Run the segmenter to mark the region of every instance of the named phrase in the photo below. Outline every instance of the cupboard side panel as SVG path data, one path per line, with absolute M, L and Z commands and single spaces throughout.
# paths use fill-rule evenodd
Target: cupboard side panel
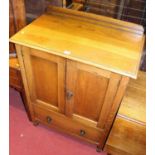
M 104 125 L 104 130 L 102 138 L 101 137 L 99 147 L 102 148 L 103 148 L 104 145 L 107 139 L 109 133 L 114 121 L 116 115 L 120 105 L 126 89 L 129 81 L 129 77 L 123 76 L 122 77 L 120 83 L 118 87 L 118 89 L 113 101 L 111 105 L 110 111 L 109 112 L 107 116 L 106 117 L 105 123 L 106 122 Z
M 30 52 L 30 48 L 23 46 L 22 47 L 22 55 L 25 68 L 26 73 L 25 77 L 26 76 L 28 84 L 28 89 L 30 93 L 30 100 L 33 102 L 35 102 L 37 98 L 36 92 L 35 90 L 34 79 L 32 69 L 31 61 Z
M 28 86 L 28 82 L 26 76 L 26 72 L 23 58 L 22 53 L 22 46 L 16 44 L 15 47 L 16 47 L 16 51 L 17 53 L 20 66 L 22 79 L 23 80 L 23 84 L 24 88 L 27 101 L 28 106 L 27 108 L 30 113 L 30 116 L 32 120 L 33 122 L 35 118 L 34 116 L 34 112 L 33 107 L 31 103 L 30 96 L 30 94 Z
M 111 73 L 111 75 L 108 87 L 104 101 L 100 115 L 99 120 L 97 126 L 100 128 L 104 128 L 104 127 L 106 123 L 106 119 L 111 109 L 111 107 L 113 103 L 113 101 L 117 92 L 118 87 L 121 79 L 121 76 L 113 73 Z

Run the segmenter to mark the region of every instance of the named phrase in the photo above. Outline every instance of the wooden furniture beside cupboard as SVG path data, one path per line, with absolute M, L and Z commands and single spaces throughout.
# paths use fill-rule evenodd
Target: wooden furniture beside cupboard
M 24 28 L 10 39 L 11 42 L 15 43 L 21 69 L 22 76 L 32 120 L 36 125 L 40 122 L 50 127 L 56 128 L 67 133 L 78 137 L 82 139 L 93 143 L 97 145 L 97 151 L 103 149 L 117 112 L 126 89 L 129 78 L 136 78 L 137 76 L 144 41 L 143 28 L 138 25 L 117 20 L 106 17 L 60 8 L 52 7 L 48 7 L 47 12 L 32 23 Z
M 20 68 L 18 61 L 18 59 L 16 58 L 10 58 L 9 61 L 9 82 L 10 86 L 13 86 L 11 87 L 18 89 L 16 90 L 21 91 L 22 89 L 22 81 L 21 77 Z
M 25 16 L 27 23 L 30 23 L 35 19 L 45 12 L 45 10 L 49 4 L 50 5 L 56 6 L 59 7 L 57 6 L 62 7 L 63 7 L 63 0 L 36 0 L 38 1 L 34 0 L 25 0 L 25 3 L 26 17 Z
M 27 101 L 24 88 L 23 86 L 23 82 L 21 77 L 21 73 L 19 63 L 17 58 L 10 58 L 9 61 L 9 86 L 15 89 L 20 93 L 23 103 L 29 119 L 31 122 L 31 117 L 27 103 Z
M 16 56 L 15 58 L 16 52 L 15 47 L 13 43 L 9 43 L 9 51 L 10 55 L 9 62 L 9 86 L 15 89 L 20 92 L 20 94 L 22 98 L 24 105 L 28 114 L 29 120 L 31 120 L 31 117 L 28 108 L 25 93 L 21 76 L 20 67 L 18 61 Z M 13 35 L 25 26 L 26 26 L 25 9 L 24 0 L 9 0 L 9 37 L 11 37 Z
M 132 79 L 130 81 L 127 88 L 125 95 L 123 99 L 119 110 L 115 120 L 109 136 L 105 146 L 105 151 L 112 155 L 145 155 L 146 153 L 146 100 L 146 76 L 145 72 L 140 71 L 136 80 Z
M 22 28 L 25 26 L 26 26 L 25 10 L 24 0 L 9 0 L 9 37 L 10 37 L 20 30 Z M 15 49 L 14 44 L 10 43 L 9 44 L 9 51 L 10 53 L 14 53 L 15 51 Z

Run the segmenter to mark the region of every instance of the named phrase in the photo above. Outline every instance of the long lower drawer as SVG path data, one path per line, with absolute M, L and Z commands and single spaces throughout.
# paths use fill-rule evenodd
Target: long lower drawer
M 93 143 L 98 144 L 100 139 L 102 136 L 104 131 L 102 130 L 104 129 L 95 128 L 94 126 L 94 128 L 84 124 L 82 124 L 76 121 L 71 119 L 64 115 L 57 112 L 56 112 L 49 110 L 45 109 L 35 106 L 34 105 L 35 119 L 37 120 L 44 124 L 49 126 L 50 127 L 56 128 L 69 134 L 74 135 L 81 138 L 85 140 Z
M 11 68 L 9 70 L 9 85 L 19 90 L 23 89 L 22 88 L 22 84 L 20 72 L 21 71 Z

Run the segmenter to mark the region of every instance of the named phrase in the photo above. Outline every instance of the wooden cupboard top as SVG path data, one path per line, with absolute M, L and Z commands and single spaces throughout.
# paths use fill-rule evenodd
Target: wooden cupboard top
M 63 8 L 49 7 L 46 13 L 41 16 L 33 22 L 24 28 L 12 37 L 11 37 L 10 41 L 14 43 L 37 49 L 41 50 L 45 52 L 51 53 L 67 58 L 95 66 L 96 67 L 104 69 L 134 78 L 136 78 L 138 71 L 142 52 L 144 41 L 143 28 L 139 25 L 118 20 L 107 17 L 66 9 Z

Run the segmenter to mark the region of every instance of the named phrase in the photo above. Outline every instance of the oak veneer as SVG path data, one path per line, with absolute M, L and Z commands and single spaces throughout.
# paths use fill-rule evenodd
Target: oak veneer
M 22 28 L 25 26 L 26 26 L 25 5 L 24 0 L 9 0 L 9 37 L 10 37 L 20 30 Z M 15 48 L 14 44 L 10 43 L 9 44 L 9 50 L 10 54 L 11 52 L 13 53 L 15 52 Z
M 76 10 L 80 11 L 84 10 L 84 8 L 83 4 L 75 3 L 74 2 L 72 3 L 68 6 L 66 7 L 73 10 Z
M 45 51 L 49 53 L 55 54 L 63 57 L 68 58 L 89 64 L 99 68 L 104 69 L 127 76 L 134 78 L 136 78 L 138 72 L 141 55 L 144 42 L 143 27 L 136 24 L 129 23 L 122 21 L 106 17 L 99 16 L 93 14 L 80 12 L 73 10 L 51 7 L 49 7 L 48 12 L 40 17 L 31 24 L 26 27 L 21 31 L 9 40 L 15 43 Z M 68 55 L 64 54 L 66 50 L 72 52 Z
M 128 23 L 108 18 L 70 10 L 61 8 L 49 7 L 46 13 L 33 22 L 11 38 L 10 41 L 16 43 L 16 47 L 21 68 L 22 76 L 29 106 L 33 122 L 41 122 L 51 127 L 57 128 L 72 135 L 75 135 L 81 138 L 96 144 L 99 149 L 103 148 L 122 99 L 130 77 L 136 78 L 142 49 L 144 40 L 143 32 L 143 28 L 135 24 Z
M 139 71 L 138 77 L 135 81 L 134 79 L 130 80 L 129 84 L 127 88 L 127 90 L 121 104 L 121 106 L 118 113 L 120 116 L 124 116 L 124 117 L 132 119 L 130 120 L 135 120 L 141 124 L 145 125 L 146 121 L 146 73 L 141 71 Z
M 17 58 L 10 58 L 9 61 L 9 85 L 14 88 L 18 90 L 19 91 L 23 90 L 22 89 L 22 81 L 21 76 L 20 69 L 19 65 L 18 60 Z
M 11 7 L 12 7 L 14 19 L 15 27 L 16 32 L 23 28 L 25 25 L 26 27 L 26 20 L 25 16 L 26 18 L 25 11 L 25 4 L 24 0 L 9 0 L 10 2 Z
M 128 120 L 121 117 L 117 117 L 110 134 L 108 138 L 108 142 L 107 143 L 105 149 L 110 155 L 126 155 L 124 154 L 131 155 L 146 155 L 146 126 L 144 125 L 139 124 L 133 121 Z
M 13 35 L 14 33 L 15 35 L 15 24 L 13 12 L 13 8 L 12 5 L 11 0 L 9 0 L 9 37 Z M 14 44 L 10 43 L 9 44 L 9 51 L 10 53 L 15 51 L 15 47 Z
M 137 80 L 131 79 L 129 83 L 124 97 L 117 115 L 113 126 L 107 141 L 106 144 L 105 150 L 112 155 L 122 155 L 126 154 L 133 155 L 140 155 L 138 154 L 145 155 L 146 153 L 146 100 L 145 102 L 146 95 L 146 76 L 145 72 L 140 71 L 138 75 L 138 79 Z

